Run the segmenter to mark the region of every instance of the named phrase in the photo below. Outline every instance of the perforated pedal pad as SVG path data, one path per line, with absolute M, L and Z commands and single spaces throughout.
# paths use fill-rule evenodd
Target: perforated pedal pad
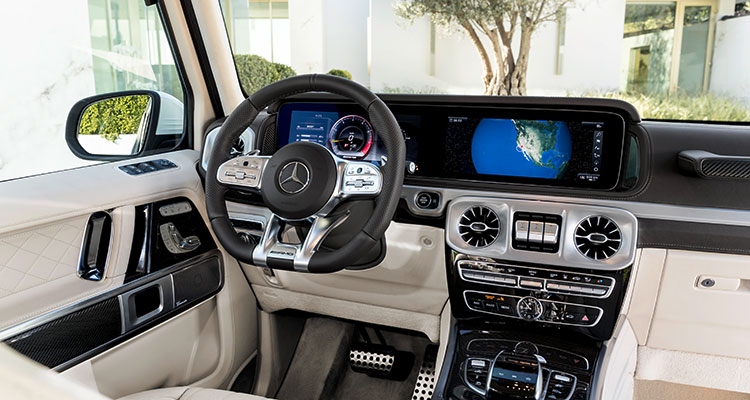
M 408 375 L 414 362 L 414 357 L 413 353 L 398 351 L 391 346 L 363 343 L 354 343 L 351 348 L 349 354 L 350 365 L 353 371 L 366 374 L 372 377 L 388 379 L 401 380 L 405 379 Z
M 436 375 L 436 362 L 438 346 L 430 345 L 426 348 L 424 358 L 419 371 L 412 398 L 414 400 L 428 400 L 432 399 L 437 378 Z

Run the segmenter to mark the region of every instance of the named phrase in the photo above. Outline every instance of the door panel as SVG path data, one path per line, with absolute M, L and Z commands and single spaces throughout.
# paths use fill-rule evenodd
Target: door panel
M 206 218 L 202 186 L 195 168 L 199 152 L 184 150 L 141 159 L 104 164 L 0 183 L 0 221 L 0 339 L 30 357 L 114 397 L 163 386 L 198 384 L 211 387 L 227 387 L 235 371 L 253 355 L 257 346 L 256 302 L 237 262 L 217 249 Z M 104 211 L 112 216 L 111 238 L 103 280 L 82 280 L 77 273 L 87 224 L 92 213 Z M 151 159 L 167 159 L 176 164 L 176 168 L 132 176 L 117 167 Z M 188 205 L 188 211 L 162 209 L 173 204 Z

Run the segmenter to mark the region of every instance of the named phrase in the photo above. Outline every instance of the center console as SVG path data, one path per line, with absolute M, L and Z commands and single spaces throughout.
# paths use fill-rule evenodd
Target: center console
M 460 197 L 448 206 L 446 236 L 450 298 L 455 324 L 439 392 L 435 398 L 476 400 L 487 399 L 587 399 L 592 398 L 594 381 L 603 342 L 611 338 L 624 296 L 635 251 L 637 220 L 629 212 L 614 208 L 496 198 Z

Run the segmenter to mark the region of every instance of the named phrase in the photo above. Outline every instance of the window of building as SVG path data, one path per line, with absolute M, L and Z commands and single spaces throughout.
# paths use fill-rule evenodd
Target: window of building
M 289 1 L 273 0 L 222 0 L 222 9 L 231 44 L 235 54 L 251 54 L 258 55 L 270 61 L 285 64 L 291 64 L 290 30 L 289 17 Z
M 627 69 L 623 71 L 622 87 L 629 92 L 646 94 L 701 93 L 707 89 L 710 59 L 712 50 L 715 11 L 716 7 L 712 1 L 692 1 L 681 0 L 676 2 L 647 1 L 631 2 L 626 4 L 623 41 L 623 58 Z

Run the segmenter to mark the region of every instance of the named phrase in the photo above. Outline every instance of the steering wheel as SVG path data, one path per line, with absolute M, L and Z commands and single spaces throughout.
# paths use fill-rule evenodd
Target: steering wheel
M 395 212 L 399 200 L 404 178 L 406 148 L 400 128 L 395 118 L 385 103 L 364 86 L 340 77 L 313 74 L 297 76 L 273 83 L 261 89 L 242 102 L 224 122 L 215 140 L 209 159 L 205 185 L 207 212 L 214 232 L 226 251 L 240 261 L 258 266 L 306 272 L 327 273 L 339 271 L 353 264 L 382 238 Z M 387 163 L 380 168 L 369 162 L 351 161 L 340 158 L 321 145 L 307 142 L 295 142 L 284 146 L 271 156 L 245 155 L 230 159 L 230 150 L 240 135 L 268 105 L 288 96 L 313 91 L 322 91 L 341 95 L 355 102 L 368 112 L 370 121 L 386 148 Z M 240 238 L 230 222 L 225 201 L 225 194 L 229 188 L 250 192 L 260 193 L 265 204 L 274 213 L 266 225 L 260 242 L 256 244 L 247 243 Z M 342 202 L 355 199 L 375 199 L 375 205 L 371 215 L 362 228 L 348 243 L 335 250 L 325 250 L 319 247 L 328 234 L 348 218 L 349 212 L 336 210 Z M 283 243 L 280 238 L 285 223 L 307 221 L 312 223 L 306 237 L 297 244 Z

